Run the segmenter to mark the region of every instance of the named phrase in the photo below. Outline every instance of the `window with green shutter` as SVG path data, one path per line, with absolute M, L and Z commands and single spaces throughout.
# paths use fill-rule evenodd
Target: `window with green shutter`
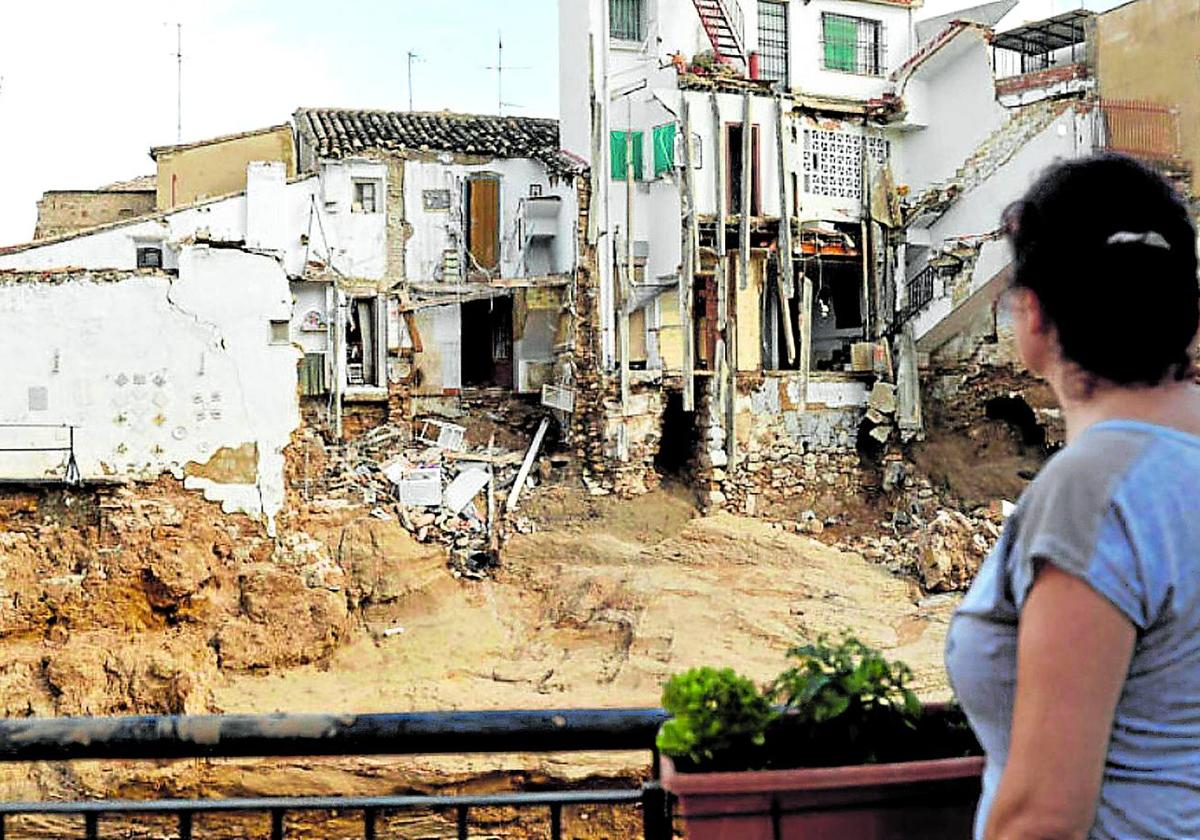
M 626 132 L 614 131 L 610 134 L 611 166 L 612 180 L 622 181 L 626 180 L 627 162 L 626 156 L 627 146 Z M 643 133 L 639 131 L 632 134 L 633 167 L 635 180 L 643 180 Z
M 669 123 L 654 128 L 653 133 L 654 161 L 654 172 L 655 178 L 674 169 L 676 127 L 674 123 Z
M 855 68 L 857 33 L 858 27 L 855 19 L 839 15 L 824 14 L 823 21 L 825 69 L 853 72 Z
M 825 69 L 867 75 L 881 75 L 883 71 L 883 31 L 880 21 L 830 13 L 822 13 L 822 41 Z

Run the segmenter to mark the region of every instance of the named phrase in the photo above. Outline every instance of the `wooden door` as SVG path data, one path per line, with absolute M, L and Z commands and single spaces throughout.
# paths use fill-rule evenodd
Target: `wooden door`
M 499 268 L 500 179 L 492 177 L 472 179 L 469 183 L 468 249 L 472 259 L 471 269 L 493 271 Z

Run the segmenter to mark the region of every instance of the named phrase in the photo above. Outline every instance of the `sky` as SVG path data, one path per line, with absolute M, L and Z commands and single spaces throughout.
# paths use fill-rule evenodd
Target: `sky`
M 502 34 L 505 50 L 504 113 L 557 117 L 557 0 L 341 0 L 337 3 L 293 0 L 34 0 L 6 3 L 4 25 L 0 29 L 0 245 L 31 239 L 39 196 L 48 189 L 85 189 L 154 172 L 148 148 L 176 142 L 176 24 L 183 23 L 182 140 L 188 141 L 286 122 L 298 106 L 401 108 L 408 108 L 408 51 L 419 55 L 413 66 L 413 104 L 416 109 L 496 113 L 498 97 L 495 71 L 497 38 Z M 1023 0 L 1018 12 L 1032 19 L 1079 6 L 1079 0 Z M 945 5 L 947 10 L 975 4 L 970 0 L 927 0 L 927 12 Z M 1096 11 L 1115 5 L 1121 0 L 1085 0 Z
M 497 77 L 497 35 L 502 32 L 505 49 L 505 114 L 557 117 L 557 0 L 341 0 L 335 3 L 295 0 L 38 0 L 6 3 L 0 33 L 0 245 L 26 241 L 32 236 L 38 198 L 47 189 L 85 189 L 154 172 L 149 147 L 176 142 L 176 23 L 182 23 L 184 142 L 286 122 L 298 106 L 324 106 L 408 109 L 408 51 L 419 54 L 412 70 L 415 109 L 496 113 Z

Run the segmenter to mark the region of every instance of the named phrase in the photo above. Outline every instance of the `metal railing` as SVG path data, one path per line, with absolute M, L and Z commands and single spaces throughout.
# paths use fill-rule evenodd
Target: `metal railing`
M 724 13 L 738 45 L 740 59 L 746 59 L 746 38 L 744 16 L 739 0 L 715 0 Z
M 1097 119 L 1093 120 L 1096 148 L 1117 152 L 1155 162 L 1170 162 L 1181 156 L 1181 142 L 1179 109 L 1142 101 L 1120 100 L 1099 100 L 1095 105 Z
M 914 317 L 934 299 L 936 271 L 933 265 L 928 265 L 907 283 L 905 302 L 896 319 L 896 324 L 901 325 Z
M 652 757 L 653 778 L 657 779 L 658 759 L 653 738 L 667 714 L 659 709 L 459 712 L 358 715 L 252 715 L 103 718 L 19 719 L 0 720 L 0 762 L 328 756 L 629 751 L 648 751 Z M 82 818 L 82 838 L 99 840 L 105 820 L 144 815 L 173 817 L 178 840 L 192 840 L 197 815 L 262 813 L 270 815 L 272 840 L 284 840 L 289 812 L 361 812 L 362 838 L 373 840 L 386 812 L 422 810 L 454 814 L 457 837 L 467 839 L 472 809 L 503 807 L 545 809 L 552 840 L 562 838 L 563 809 L 587 804 L 641 808 L 643 835 L 648 840 L 670 840 L 672 832 L 669 798 L 654 779 L 636 787 L 595 790 L 539 791 L 481 795 L 334 797 L 322 796 L 210 799 L 177 799 L 16 802 L 0 803 L 0 840 L 4 840 L 10 819 L 13 815 L 55 815 Z
M 79 484 L 82 477 L 77 463 L 74 446 L 76 426 L 64 424 L 0 424 L 0 430 L 9 429 L 24 429 L 67 430 L 68 434 L 67 446 L 6 446 L 0 447 L 0 453 L 23 453 L 58 452 L 67 454 L 67 461 L 64 468 L 64 474 L 61 480 L 66 484 L 73 485 Z M 3 468 L 0 466 L 0 480 L 3 480 Z

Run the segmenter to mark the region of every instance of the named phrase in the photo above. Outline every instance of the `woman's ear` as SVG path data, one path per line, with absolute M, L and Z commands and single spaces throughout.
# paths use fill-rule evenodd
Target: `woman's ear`
M 1023 362 L 1030 372 L 1036 375 L 1043 375 L 1054 355 L 1056 337 L 1051 323 L 1045 314 L 1037 295 L 1031 289 L 1016 287 L 1009 292 L 1012 296 L 1012 310 L 1016 343 Z

